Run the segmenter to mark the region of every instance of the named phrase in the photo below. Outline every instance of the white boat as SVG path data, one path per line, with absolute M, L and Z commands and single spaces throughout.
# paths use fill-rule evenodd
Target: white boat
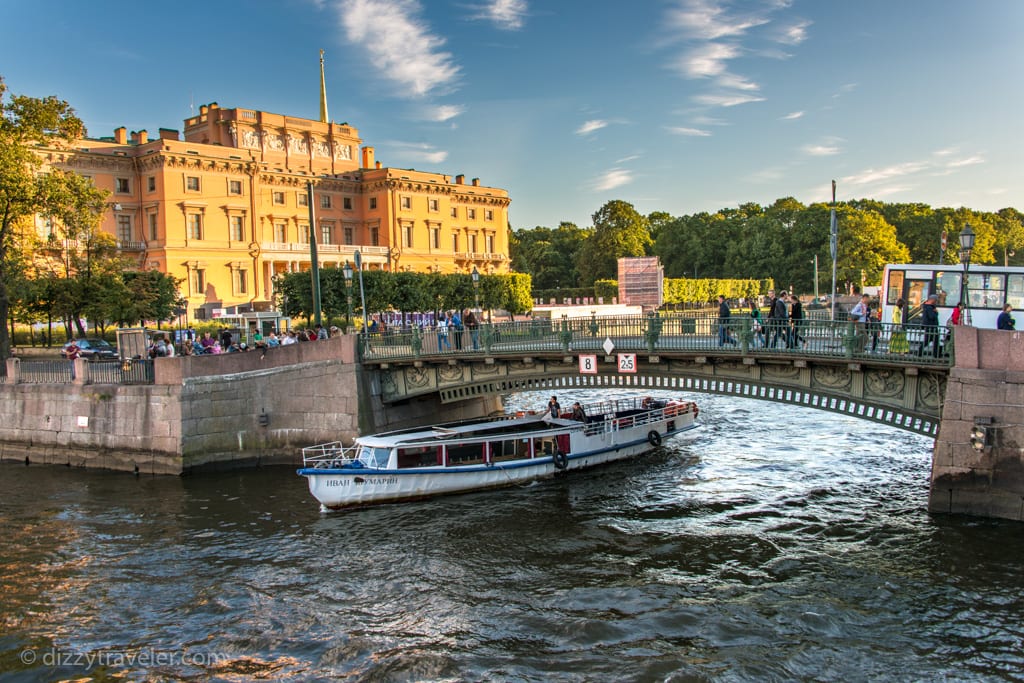
M 654 400 L 648 397 L 609 401 L 584 407 L 585 419 L 573 419 L 571 414 L 526 413 L 403 430 L 357 438 L 351 447 L 335 442 L 302 448 L 304 466 L 297 473 L 308 478 L 310 490 L 324 510 L 400 501 L 521 484 L 570 470 L 575 470 L 633 457 L 658 447 L 664 439 L 694 428 L 699 408 L 692 402 Z

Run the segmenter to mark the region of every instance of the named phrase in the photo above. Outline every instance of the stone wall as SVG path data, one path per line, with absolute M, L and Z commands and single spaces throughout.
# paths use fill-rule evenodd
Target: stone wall
M 960 513 L 979 516 L 1024 520 L 1024 333 L 963 327 L 957 327 L 954 341 L 956 362 L 951 371 L 944 400 L 940 432 L 934 448 L 929 509 L 933 513 Z M 971 430 L 977 422 L 985 423 L 993 435 L 992 446 L 979 451 L 971 445 Z
M 261 352 L 155 359 L 153 385 L 85 385 L 81 379 L 71 384 L 0 384 L 0 459 L 133 471 L 148 474 L 179 474 L 196 470 L 264 464 L 301 464 L 301 447 L 329 441 L 351 442 L 357 435 L 440 421 L 478 417 L 501 407 L 498 397 L 442 405 L 436 395 L 394 404 L 382 404 L 376 373 L 366 373 L 356 361 L 356 336 L 343 336 L 324 341 L 302 343 Z M 8 364 L 10 378 L 18 376 L 17 360 Z M 87 375 L 81 368 L 76 374 L 80 379 Z

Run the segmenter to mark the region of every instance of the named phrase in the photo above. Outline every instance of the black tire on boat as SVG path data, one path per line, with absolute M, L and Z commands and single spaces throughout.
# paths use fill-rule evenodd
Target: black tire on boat
M 553 463 L 556 469 L 563 470 L 567 468 L 568 462 L 567 454 L 557 450 L 553 456 Z
M 662 441 L 662 437 L 660 433 L 656 431 L 650 431 L 647 438 L 649 442 L 652 446 L 657 447 L 661 445 Z

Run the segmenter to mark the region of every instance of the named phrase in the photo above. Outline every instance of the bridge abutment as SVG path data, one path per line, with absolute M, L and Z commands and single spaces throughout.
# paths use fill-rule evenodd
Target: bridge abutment
M 933 455 L 929 509 L 931 513 L 950 513 L 1011 519 L 1024 521 L 1024 333 L 962 327 L 955 328 L 955 362 L 947 381 L 940 428 Z

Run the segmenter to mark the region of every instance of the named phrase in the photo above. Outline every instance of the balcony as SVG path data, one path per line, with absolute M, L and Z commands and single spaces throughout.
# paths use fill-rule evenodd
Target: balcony
M 142 241 L 116 241 L 117 248 L 122 251 L 136 252 L 146 251 L 146 243 Z
M 318 254 L 338 254 L 349 260 L 353 260 L 356 251 L 360 251 L 363 258 L 382 257 L 386 260 L 389 251 L 387 247 L 358 245 L 317 244 Z M 309 256 L 310 247 L 308 243 L 273 242 L 263 242 L 260 247 L 264 257 L 271 257 L 282 254 Z M 379 259 L 373 258 L 374 263 Z

